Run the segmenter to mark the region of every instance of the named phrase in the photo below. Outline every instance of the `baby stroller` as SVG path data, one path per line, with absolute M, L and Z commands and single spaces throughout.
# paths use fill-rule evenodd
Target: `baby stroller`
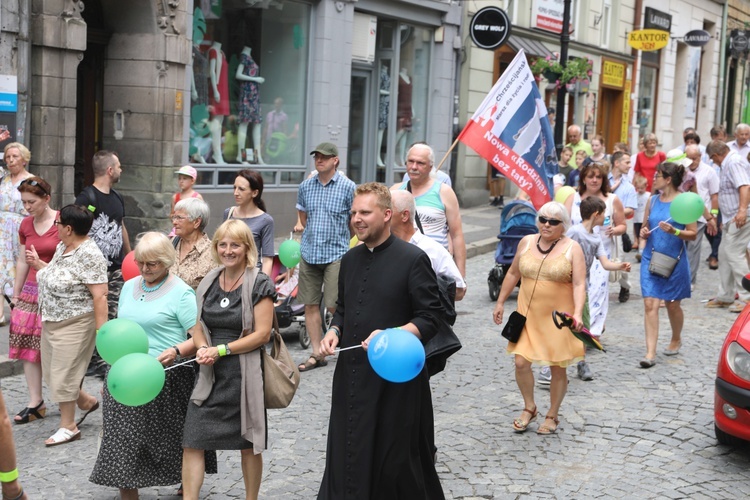
M 526 235 L 538 233 L 538 228 L 536 222 L 537 212 L 529 202 L 520 200 L 514 200 L 503 207 L 501 214 L 500 234 L 496 237 L 501 241 L 498 242 L 495 254 L 495 265 L 488 276 L 489 297 L 494 301 L 498 299 L 503 280 L 514 259 L 519 241 Z
M 305 324 L 305 305 L 296 300 L 299 287 L 296 281 L 296 273 L 293 277 L 287 278 L 294 280 L 290 283 L 284 283 L 277 285 L 277 292 L 281 292 L 285 285 L 290 289 L 288 294 L 278 299 L 275 306 L 275 311 L 279 328 L 282 329 L 289 328 L 294 323 L 298 323 L 298 333 L 300 346 L 304 349 L 310 347 L 310 337 Z M 322 302 L 321 305 L 321 311 L 323 332 L 327 331 L 328 327 L 332 319 L 332 314 L 329 313 Z M 286 270 L 279 260 L 278 256 L 275 256 L 272 271 L 274 278 Z

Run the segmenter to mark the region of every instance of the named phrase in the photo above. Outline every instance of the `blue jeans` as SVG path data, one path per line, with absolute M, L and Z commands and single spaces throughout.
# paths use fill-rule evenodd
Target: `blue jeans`
M 711 247 L 709 258 L 714 257 L 712 258 L 718 259 L 719 246 L 721 242 L 722 236 L 721 228 L 722 220 L 720 213 L 716 215 L 717 225 L 719 229 L 716 235 L 712 236 L 707 233 L 705 235 Z

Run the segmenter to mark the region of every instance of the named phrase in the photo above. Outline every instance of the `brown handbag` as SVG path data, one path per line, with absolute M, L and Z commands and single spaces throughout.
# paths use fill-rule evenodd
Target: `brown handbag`
M 265 405 L 267 409 L 278 409 L 288 407 L 292 400 L 300 383 L 300 375 L 297 365 L 293 360 L 279 332 L 278 323 L 274 312 L 272 333 L 271 337 L 272 345 L 270 355 L 266 350 L 265 346 L 261 348 L 262 366 Z

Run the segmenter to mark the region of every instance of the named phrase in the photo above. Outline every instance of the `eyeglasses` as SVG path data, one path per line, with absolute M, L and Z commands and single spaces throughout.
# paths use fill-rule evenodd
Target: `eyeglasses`
M 174 215 L 170 217 L 172 221 L 180 221 L 187 220 L 190 218 L 186 216 Z
M 657 178 L 664 178 L 664 175 L 660 173 L 656 173 L 654 176 L 655 180 Z
M 55 225 L 65 226 L 64 225 L 66 224 L 63 224 L 60 220 L 56 220 L 52 223 Z
M 137 261 L 136 259 L 135 263 L 136 261 L 137 266 L 149 269 L 153 269 L 158 268 L 161 264 L 161 262 L 157 261 L 149 261 L 145 262 Z
M 545 225 L 543 224 L 548 224 L 551 226 L 557 226 L 562 223 L 562 220 L 548 218 L 540 215 L 538 218 L 540 224 Z
M 44 194 L 45 195 L 49 196 L 50 194 L 38 181 L 31 179 L 25 179 L 18 185 L 24 185 L 24 184 L 39 188 Z

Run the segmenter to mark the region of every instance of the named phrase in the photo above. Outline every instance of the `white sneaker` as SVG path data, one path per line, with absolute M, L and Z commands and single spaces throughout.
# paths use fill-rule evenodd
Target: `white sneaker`
M 537 383 L 540 385 L 551 385 L 551 371 L 549 366 L 542 366 L 539 371 L 537 379 Z

